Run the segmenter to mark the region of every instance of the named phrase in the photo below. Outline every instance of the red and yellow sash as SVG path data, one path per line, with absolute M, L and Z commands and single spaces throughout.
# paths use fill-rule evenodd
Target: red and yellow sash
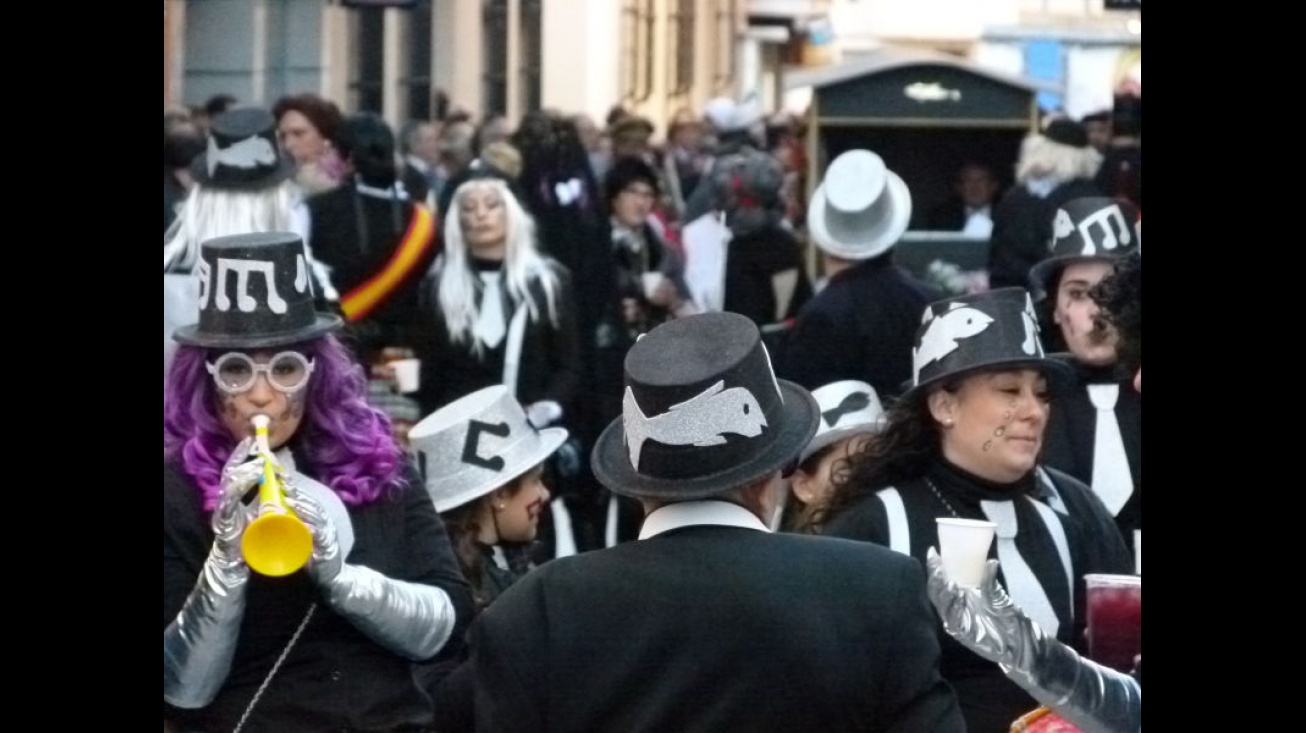
M 340 302 L 341 308 L 349 322 L 356 322 L 368 316 L 390 296 L 414 271 L 425 259 L 426 254 L 434 245 L 435 224 L 433 214 L 424 205 L 415 205 L 412 219 L 408 229 L 392 256 L 381 270 L 354 288 L 342 297 Z

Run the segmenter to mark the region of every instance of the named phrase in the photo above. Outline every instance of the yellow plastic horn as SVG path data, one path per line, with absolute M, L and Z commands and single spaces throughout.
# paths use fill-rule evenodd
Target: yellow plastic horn
M 259 506 L 257 518 L 246 528 L 242 540 L 242 552 L 247 563 L 252 570 L 266 576 L 279 577 L 294 573 L 306 564 L 312 552 L 312 536 L 307 526 L 297 518 L 285 501 L 283 488 L 275 473 L 274 460 L 268 441 L 269 417 L 261 414 L 252 418 L 258 450 L 265 458 L 264 471 L 259 490 Z

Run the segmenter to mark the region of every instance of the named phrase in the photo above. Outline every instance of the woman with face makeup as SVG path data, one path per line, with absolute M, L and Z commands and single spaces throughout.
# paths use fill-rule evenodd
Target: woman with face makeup
M 919 559 L 924 568 L 930 547 L 937 547 L 936 517 L 955 517 L 986 520 L 998 525 L 990 555 L 1001 561 L 1002 583 L 1012 599 L 1051 636 L 1083 653 L 1085 573 L 1130 573 L 1134 565 L 1111 515 L 1096 495 L 1080 481 L 1039 463 L 1044 433 L 1056 393 L 1067 380 L 1064 364 L 1044 356 L 1031 297 L 1023 288 L 1007 288 L 933 302 L 927 308 L 913 348 L 913 378 L 903 396 L 890 407 L 884 429 L 864 442 L 821 509 L 816 522 L 827 535 L 876 542 Z M 943 650 L 941 670 L 957 692 L 969 731 L 1003 731 L 1038 703 L 995 664 L 952 639 L 939 627 Z
M 481 389 L 450 404 L 419 422 L 410 433 L 411 445 L 424 472 L 427 490 L 442 517 L 462 571 L 469 582 L 478 613 L 534 566 L 530 553 L 552 494 L 545 484 L 545 461 L 567 440 L 568 431 L 560 427 L 537 429 L 529 422 L 525 411 L 502 384 Z M 418 667 L 418 678 L 431 690 L 436 712 L 435 728 L 443 733 L 474 730 L 472 676 L 461 656 L 451 674 L 446 672 L 452 665 L 442 661 Z
M 433 717 L 431 703 L 412 678 L 412 662 L 434 658 L 451 638 L 460 638 L 473 603 L 443 525 L 419 477 L 392 436 L 386 415 L 367 404 L 364 371 L 333 334 L 342 325 L 337 315 L 315 312 L 301 238 L 289 232 L 271 232 L 215 238 L 201 244 L 197 273 L 201 279 L 198 323 L 179 328 L 174 336 L 181 344 L 165 382 L 164 575 L 165 716 L 181 730 L 424 730 Z M 248 540 L 269 517 L 289 513 L 305 543 L 297 558 L 293 541 L 260 545 Z

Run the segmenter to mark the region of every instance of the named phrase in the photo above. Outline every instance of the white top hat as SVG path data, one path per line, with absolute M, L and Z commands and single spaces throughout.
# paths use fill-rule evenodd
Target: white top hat
M 807 222 L 813 241 L 827 253 L 847 259 L 858 260 L 869 259 L 889 250 L 907 229 L 912 209 L 911 193 L 900 177 L 888 169 L 880 156 L 868 150 L 851 150 L 840 155 L 829 166 L 823 180 L 814 193 L 809 209 Z
M 419 469 L 438 513 L 450 510 L 482 496 L 508 483 L 552 455 L 569 436 L 565 428 L 536 429 L 528 422 L 524 410 L 503 385 L 494 385 L 467 395 L 439 409 L 416 424 L 408 434 L 409 442 L 417 456 Z
M 818 403 L 821 417 L 818 430 L 799 457 L 800 464 L 812 455 L 823 448 L 851 435 L 875 432 L 883 427 L 885 416 L 880 399 L 872 386 L 859 380 L 844 380 L 825 385 L 811 392 Z

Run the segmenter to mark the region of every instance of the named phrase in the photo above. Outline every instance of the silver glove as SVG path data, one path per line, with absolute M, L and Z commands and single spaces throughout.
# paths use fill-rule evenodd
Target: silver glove
M 249 571 L 240 549 L 241 538 L 256 510 L 245 505 L 242 499 L 262 475 L 263 457 L 251 456 L 252 438 L 247 438 L 236 447 L 223 469 L 218 504 L 210 520 L 215 538 L 198 580 L 177 616 L 164 630 L 165 666 L 164 700 L 177 707 L 196 708 L 205 706 L 215 697 L 229 672 L 245 607 L 245 598 Z
M 1073 649 L 1047 634 L 1012 602 L 997 579 L 999 561 L 989 559 L 979 588 L 961 588 L 948 575 L 936 550 L 932 546 L 927 553 L 928 594 L 948 634 L 978 655 L 998 664 L 1006 676 L 1031 694 L 1037 701 L 1087 733 L 1117 733 L 1141 730 L 1141 687 L 1134 678 L 1081 657 Z
M 308 494 L 297 489 L 291 476 L 282 476 L 287 502 L 312 533 L 314 548 L 307 569 L 315 583 L 322 589 L 328 605 L 377 643 L 402 656 L 418 661 L 432 658 L 449 639 L 456 620 L 452 602 L 444 589 L 390 578 L 368 567 L 343 562 L 334 524 L 321 504 Z

